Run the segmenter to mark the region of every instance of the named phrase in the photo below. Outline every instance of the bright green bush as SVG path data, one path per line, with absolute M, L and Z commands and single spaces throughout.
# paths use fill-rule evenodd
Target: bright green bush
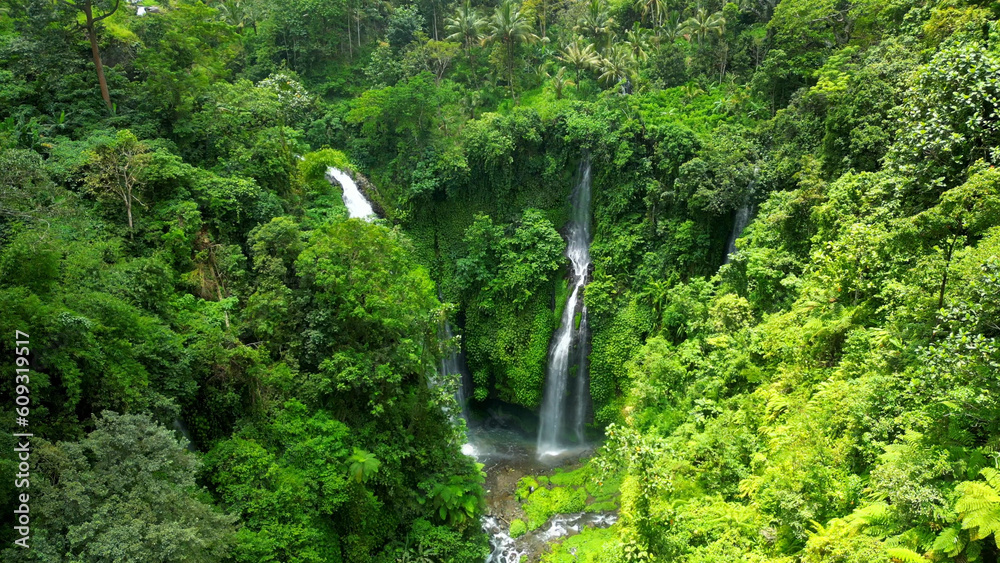
M 513 519 L 510 524 L 509 532 L 510 538 L 517 538 L 526 533 L 528 529 L 526 523 L 519 519 Z

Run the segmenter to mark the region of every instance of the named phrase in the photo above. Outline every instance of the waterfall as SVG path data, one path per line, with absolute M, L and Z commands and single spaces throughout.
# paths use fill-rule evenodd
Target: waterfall
M 590 237 L 591 165 L 588 157 L 581 164 L 578 182 L 571 196 L 572 214 L 568 225 L 566 254 L 572 265 L 571 279 L 572 290 L 563 312 L 560 326 L 555 334 L 550 348 L 544 398 L 540 414 L 540 425 L 537 446 L 538 457 L 558 454 L 566 449 L 559 444 L 565 444 L 566 434 L 571 433 L 578 443 L 582 443 L 588 393 L 587 382 L 587 352 L 588 338 L 587 313 L 583 295 L 591 260 L 589 251 Z M 571 394 L 575 403 L 572 412 L 567 413 L 566 402 Z M 576 366 L 575 377 L 571 378 L 571 369 Z M 576 388 L 570 393 L 571 384 Z
M 749 223 L 753 212 L 752 206 L 747 203 L 737 210 L 734 219 L 733 228 L 727 244 L 726 256 L 724 260 L 724 264 L 729 264 L 732 255 L 736 253 L 736 249 L 735 242 Z
M 328 180 L 335 181 L 341 185 L 343 193 L 342 198 L 348 210 L 350 218 L 359 218 L 369 221 L 373 220 L 376 216 L 371 205 L 358 188 L 352 177 L 345 172 L 330 166 L 327 170 L 327 176 Z
M 181 434 L 186 441 L 185 448 L 190 451 L 195 451 L 192 438 L 191 437 L 187 427 L 183 421 L 179 417 L 175 417 L 172 423 L 173 429 L 177 432 Z
M 736 240 L 749 223 L 755 211 L 755 205 L 752 203 L 754 196 L 757 180 L 759 173 L 759 166 L 755 165 L 753 171 L 751 179 L 748 186 L 748 191 L 747 202 L 742 205 L 736 212 L 734 217 L 733 228 L 727 243 L 726 253 L 723 264 L 728 264 L 731 260 L 731 256 L 736 253 Z
M 459 385 L 455 394 L 455 398 L 460 408 L 460 415 L 468 424 L 469 418 L 468 414 L 467 395 L 467 388 L 471 383 L 470 379 L 461 350 L 458 346 L 453 346 L 447 355 L 442 359 L 441 375 L 446 376 L 455 374 L 459 375 Z M 444 324 L 444 339 L 449 342 L 455 338 L 450 323 L 446 320 Z

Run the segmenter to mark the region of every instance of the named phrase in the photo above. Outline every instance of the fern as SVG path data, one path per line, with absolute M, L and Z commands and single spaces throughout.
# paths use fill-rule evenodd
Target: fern
M 956 492 L 960 495 L 955 507 L 960 516 L 962 529 L 970 530 L 970 536 L 973 541 L 995 535 L 1000 531 L 1000 493 L 996 484 L 1000 484 L 1000 474 L 992 468 L 986 468 L 981 472 L 987 482 L 975 481 L 963 482 L 956 487 Z
M 934 542 L 932 548 L 934 552 L 942 553 L 950 557 L 956 557 L 961 553 L 966 543 L 961 534 L 961 530 L 955 526 L 943 529 Z
M 904 546 L 908 546 L 915 549 L 924 550 L 930 549 L 937 538 L 936 534 L 925 525 L 921 525 L 910 528 L 896 537 L 898 541 L 898 545 Z
M 849 521 L 860 530 L 873 537 L 884 538 L 896 532 L 897 528 L 897 521 L 893 510 L 889 505 L 879 502 L 857 510 L 848 517 Z
M 927 563 L 927 559 L 912 550 L 904 548 L 890 548 L 886 550 L 886 554 L 896 563 Z
M 990 467 L 986 467 L 981 470 L 981 473 L 989 485 L 994 489 L 1000 491 L 1000 472 L 995 469 Z

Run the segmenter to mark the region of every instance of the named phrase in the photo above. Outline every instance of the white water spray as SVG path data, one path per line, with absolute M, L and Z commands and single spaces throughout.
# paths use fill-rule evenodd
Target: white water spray
M 554 516 L 543 526 L 516 539 L 511 538 L 504 523 L 493 517 L 485 517 L 483 527 L 490 536 L 491 552 L 484 563 L 520 563 L 521 557 L 533 551 L 538 552 L 555 540 L 580 533 L 586 528 L 608 528 L 618 521 L 617 515 L 610 513 L 592 513 L 582 512 Z
M 727 243 L 726 254 L 724 260 L 724 264 L 728 264 L 731 260 L 731 256 L 736 253 L 736 241 L 740 236 L 751 220 L 755 210 L 755 205 L 749 202 L 738 208 L 734 217 L 733 228 Z M 754 196 L 759 167 L 755 166 L 753 173 L 753 177 L 748 185 L 749 199 L 752 200 Z
M 737 239 L 749 223 L 752 215 L 752 209 L 750 205 L 744 205 L 737 210 L 734 219 L 733 228 L 727 244 L 726 256 L 724 260 L 724 264 L 728 264 L 731 260 L 731 256 L 737 252 L 735 244 Z
M 583 295 L 591 262 L 589 247 L 591 235 L 590 214 L 591 186 L 591 165 L 588 157 L 581 164 L 579 181 L 571 196 L 572 211 L 567 234 L 567 256 L 572 264 L 571 282 L 573 287 L 562 315 L 561 325 L 555 334 L 550 349 L 543 404 L 540 413 L 540 426 L 537 445 L 538 457 L 559 455 L 567 449 L 566 435 L 570 433 L 579 445 L 583 443 L 583 430 L 588 395 L 586 358 L 588 341 L 587 313 Z M 574 407 L 571 413 L 567 413 L 566 403 L 570 395 L 574 401 Z M 576 367 L 575 377 L 571 379 L 571 368 Z M 575 388 L 573 393 L 569 390 L 572 383 Z
M 350 218 L 359 218 L 369 221 L 373 220 L 376 216 L 371 205 L 359 189 L 353 178 L 345 172 L 330 166 L 327 170 L 327 176 L 328 180 L 337 182 L 342 188 L 343 193 L 342 198 L 348 210 Z

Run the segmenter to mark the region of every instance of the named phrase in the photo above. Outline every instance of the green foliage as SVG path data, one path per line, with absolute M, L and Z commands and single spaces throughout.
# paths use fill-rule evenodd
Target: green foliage
M 527 532 L 527 524 L 523 520 L 517 519 L 513 519 L 510 524 L 509 532 L 508 533 L 511 538 L 517 538 L 523 535 Z
M 549 308 L 555 275 L 563 261 L 564 242 L 549 220 L 538 210 L 529 209 L 525 211 L 519 222 L 505 229 L 495 224 L 489 216 L 478 216 L 465 232 L 466 256 L 458 260 L 456 267 L 457 282 L 464 292 L 475 297 L 467 313 L 467 329 L 471 337 L 466 341 L 471 367 L 475 372 L 490 374 L 495 388 L 504 399 L 531 407 L 540 404 L 549 339 L 558 321 Z M 490 385 L 482 374 L 476 385 Z
M 553 546 L 552 551 L 544 555 L 542 561 L 549 563 L 573 563 L 578 562 L 595 563 L 604 560 L 603 555 L 611 550 L 607 547 L 615 540 L 617 530 L 614 528 L 598 529 L 589 527 L 583 529 L 580 533 L 572 536 L 560 543 Z
M 978 42 L 957 40 L 937 53 L 929 63 L 918 70 L 901 111 L 904 124 L 888 158 L 897 165 L 900 173 L 913 178 L 909 192 L 921 203 L 929 201 L 944 188 L 958 184 L 964 176 L 962 172 L 979 158 L 992 163 L 998 158 L 989 147 L 997 145 L 1000 123 L 991 108 L 1000 106 L 1000 88 L 995 78 L 1000 66 L 996 53 L 986 49 Z
M 534 530 L 546 523 L 550 517 L 556 514 L 565 514 L 583 511 L 586 506 L 587 494 L 581 489 L 574 489 L 566 487 L 556 487 L 550 488 L 542 487 L 530 494 L 524 506 L 524 510 L 528 518 L 527 525 L 528 530 Z
M 128 130 L 117 131 L 115 139 L 109 143 L 97 146 L 89 156 L 89 172 L 86 177 L 85 184 L 91 191 L 99 196 L 117 203 L 119 200 L 124 203 L 129 230 L 133 229 L 133 210 L 137 205 L 146 206 L 141 197 L 143 185 L 141 175 L 149 160 L 148 147 L 142 143 Z
M 453 386 L 429 387 L 441 358 L 440 327 L 446 313 L 461 339 L 476 384 L 475 398 L 539 405 L 549 344 L 565 296 L 562 227 L 579 160 L 588 157 L 593 169 L 593 270 L 585 297 L 592 337 L 589 361 L 594 418 L 608 438 L 597 463 L 518 484 L 532 528 L 556 511 L 619 509 L 620 523 L 610 530 L 587 530 L 556 547 L 549 560 L 792 561 L 990 560 L 996 556 L 996 482 L 990 470 L 1000 432 L 997 317 L 1000 313 L 997 45 L 996 9 L 982 2 L 789 0 L 728 3 L 632 1 L 369 4 L 353 1 L 177 0 L 140 16 L 126 3 L 82 34 L 80 4 L 27 0 L 0 8 L 0 311 L 0 328 L 32 333 L 32 430 L 47 441 L 38 453 L 39 521 L 35 560 L 483 561 L 487 548 L 477 520 L 484 510 L 481 470 L 457 451 L 464 437 L 441 410 Z M 383 223 L 352 221 L 324 175 L 330 165 L 372 178 Z M 194 461 L 152 420 L 189 428 L 193 449 L 208 450 L 204 492 L 194 486 Z M 95 51 L 102 59 L 109 97 L 97 87 Z M 733 227 L 739 209 L 754 219 L 741 233 Z M 93 418 L 106 409 L 127 413 L 115 419 Z M 136 471 L 111 470 L 112 456 Z
M 477 463 L 477 472 L 470 474 L 453 476 L 445 483 L 440 482 L 434 483 L 428 492 L 426 498 L 420 501 L 429 505 L 433 513 L 441 521 L 453 525 L 463 525 L 470 521 L 474 523 L 485 508 L 482 485 L 485 481 L 485 474 L 481 472 L 483 465 Z
M 343 152 L 327 148 L 304 154 L 300 163 L 299 168 L 305 180 L 310 181 L 315 181 L 324 180 L 327 168 L 332 167 L 347 171 L 353 169 L 349 161 Z
M 995 469 L 987 467 L 980 470 L 985 482 L 975 481 L 967 481 L 960 484 L 955 488 L 959 496 L 954 508 L 960 515 L 962 529 L 970 530 L 971 541 L 988 538 L 991 534 L 995 536 L 1000 529 L 1000 474 Z
M 96 428 L 80 441 L 54 443 L 33 441 L 32 453 L 42 471 L 32 472 L 31 504 L 32 524 L 31 550 L 8 546 L 3 559 L 10 561 L 60 561 L 70 559 L 98 560 L 110 557 L 123 561 L 217 561 L 228 555 L 233 539 L 235 518 L 220 513 L 208 503 L 195 481 L 199 463 L 195 455 L 187 451 L 171 432 L 144 415 L 121 415 L 106 410 L 96 421 Z M 68 502 L 77 508 L 66 510 Z
M 535 477 L 530 475 L 521 478 L 518 483 L 515 495 L 520 502 L 527 517 L 527 523 L 518 521 L 525 531 L 535 530 L 545 524 L 553 515 L 581 512 L 609 512 L 618 509 L 618 492 L 621 481 L 620 474 L 616 473 L 602 476 L 596 467 L 588 463 L 569 472 L 557 467 L 552 475 Z
M 325 375 L 320 392 L 350 389 L 364 390 L 374 415 L 393 403 L 403 381 L 416 381 L 435 364 L 426 343 L 436 337 L 436 317 L 439 309 L 432 285 L 425 270 L 413 261 L 398 232 L 359 220 L 350 220 L 332 225 L 315 235 L 296 260 L 296 270 L 303 288 L 307 290 L 313 313 L 306 316 L 303 336 L 304 360 Z
M 374 474 L 378 472 L 380 462 L 369 452 L 356 448 L 353 454 L 349 457 L 350 464 L 348 471 L 351 478 L 358 483 L 363 483 L 369 479 Z

